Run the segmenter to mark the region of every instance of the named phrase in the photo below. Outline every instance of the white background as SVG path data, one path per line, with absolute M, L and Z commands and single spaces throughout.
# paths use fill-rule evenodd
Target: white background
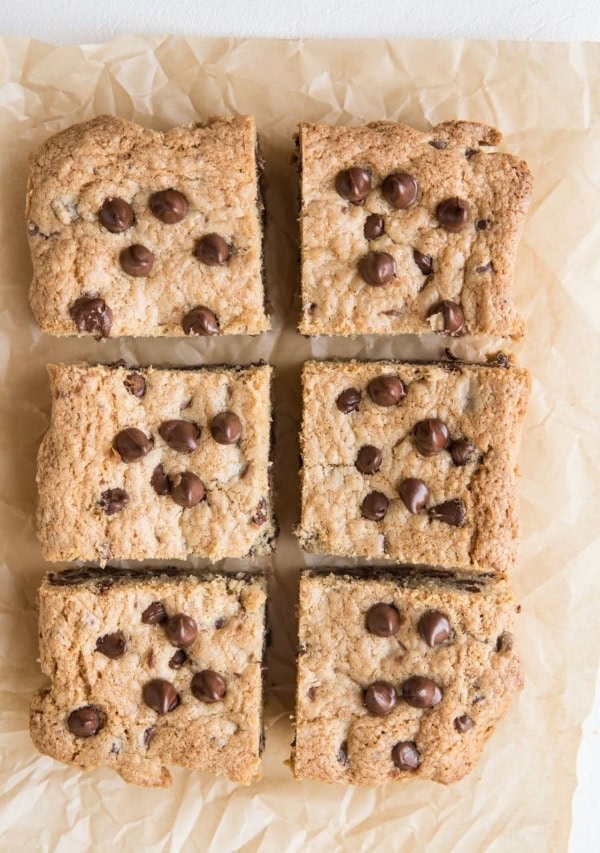
M 0 35 L 30 37 L 58 44 L 101 42 L 126 33 L 152 34 L 175 33 L 204 36 L 254 36 L 292 38 L 325 37 L 444 38 L 479 38 L 551 41 L 600 41 L 600 0 L 447 0 L 273 0 L 82 0 L 18 0 L 14 3 L 1 2 Z M 587 723 L 578 762 L 578 774 L 581 781 L 574 802 L 574 822 L 570 846 L 572 853 L 591 853 L 600 849 L 600 792 L 596 768 L 600 768 L 600 678 L 594 711 Z M 515 772 L 526 772 L 526 768 L 515 768 Z

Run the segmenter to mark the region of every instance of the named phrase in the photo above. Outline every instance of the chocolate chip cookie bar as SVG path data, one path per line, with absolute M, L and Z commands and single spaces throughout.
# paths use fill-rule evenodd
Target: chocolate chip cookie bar
M 52 683 L 32 700 L 29 731 L 38 750 L 60 761 L 86 770 L 108 765 L 128 782 L 146 786 L 168 787 L 172 779 L 166 765 L 171 764 L 220 775 L 245 784 L 259 777 L 262 736 L 262 667 L 265 632 L 266 581 L 262 575 L 241 574 L 233 576 L 147 569 L 143 571 L 73 569 L 47 576 L 38 594 L 41 667 Z
M 302 312 L 299 328 L 306 335 L 384 334 L 442 332 L 449 335 L 486 334 L 519 339 L 525 330 L 512 299 L 512 281 L 517 247 L 532 191 L 532 180 L 527 165 L 516 157 L 490 150 L 502 140 L 500 132 L 477 122 L 447 121 L 423 132 L 393 122 L 379 122 L 357 127 L 338 127 L 301 123 L 298 142 L 301 173 L 301 198 Z
M 55 335 L 130 336 L 159 336 L 257 334 L 269 329 L 262 277 L 262 207 L 258 176 L 261 166 L 254 121 L 251 117 L 219 118 L 158 133 L 113 116 L 102 116 L 70 128 L 51 137 L 31 157 L 26 212 L 33 271 L 30 301 L 41 330 Z
M 212 560 L 269 553 L 276 533 L 270 490 L 270 384 L 272 369 L 269 365 L 240 368 L 165 369 L 56 364 L 48 367 L 53 402 L 50 425 L 39 450 L 37 479 L 39 495 L 37 527 L 45 560 L 77 560 L 105 563 L 111 559 L 184 559 L 191 555 Z
M 300 581 L 299 638 L 295 745 L 293 749 L 293 767 L 296 778 L 361 785 L 377 785 L 390 780 L 429 779 L 446 784 L 459 780 L 472 770 L 488 737 L 505 714 L 515 693 L 523 687 L 522 671 L 514 643 L 515 602 L 504 577 L 454 572 L 396 570 L 392 573 L 330 573 L 305 570 Z
M 297 531 L 303 549 L 312 552 L 472 570 L 504 572 L 513 568 L 517 557 L 517 455 L 529 388 L 527 371 L 513 367 L 475 365 L 460 363 L 351 362 L 308 362 L 303 369 L 303 423 L 301 435 L 302 481 L 301 521 Z

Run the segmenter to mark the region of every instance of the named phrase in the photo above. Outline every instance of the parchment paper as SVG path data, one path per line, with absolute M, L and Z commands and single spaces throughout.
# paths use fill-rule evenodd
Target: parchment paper
M 130 37 L 100 46 L 55 48 L 35 41 L 0 41 L 0 407 L 0 703 L 0 846 L 3 850 L 270 851 L 394 850 L 465 851 L 563 850 L 566 846 L 581 724 L 591 705 L 600 639 L 598 608 L 598 380 L 600 313 L 600 46 L 480 42 L 240 41 Z M 535 176 L 535 194 L 517 264 L 516 300 L 530 327 L 518 358 L 533 371 L 533 391 L 521 456 L 522 561 L 512 580 L 523 606 L 519 633 L 528 683 L 471 776 L 449 789 L 421 781 L 371 791 L 295 782 L 284 762 L 290 753 L 297 572 L 304 560 L 290 533 L 298 511 L 297 447 L 300 363 L 312 355 L 416 357 L 437 352 L 439 341 L 357 339 L 308 341 L 294 333 L 297 239 L 291 136 L 299 119 L 351 124 L 388 117 L 421 127 L 452 117 L 478 119 L 501 128 L 507 149 L 528 159 Z M 165 791 L 135 789 L 105 769 L 85 775 L 36 754 L 27 735 L 29 695 L 44 682 L 37 664 L 35 592 L 44 570 L 32 523 L 36 450 L 48 422 L 49 398 L 45 362 L 84 359 L 108 362 L 122 357 L 134 363 L 248 362 L 263 357 L 278 366 L 276 483 L 282 534 L 272 565 L 273 645 L 270 654 L 264 781 L 247 788 L 177 769 L 173 787 Z M 112 112 L 158 129 L 224 112 L 255 113 L 262 135 L 269 185 L 267 258 L 270 294 L 276 313 L 274 331 L 258 339 L 130 341 L 55 340 L 38 334 L 27 303 L 30 270 L 23 214 L 28 152 L 51 133 L 103 112 Z

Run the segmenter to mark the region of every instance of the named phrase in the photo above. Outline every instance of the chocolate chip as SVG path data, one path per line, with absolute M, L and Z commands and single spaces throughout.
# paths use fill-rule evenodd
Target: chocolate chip
M 145 246 L 138 244 L 134 244 L 124 249 L 119 256 L 122 269 L 129 275 L 133 277 L 147 277 L 152 270 L 154 262 L 154 254 Z
M 142 693 L 145 704 L 160 715 L 164 715 L 176 709 L 180 703 L 180 699 L 175 688 L 171 682 L 163 679 L 154 679 L 144 685 Z
M 152 436 L 148 437 L 145 433 L 136 428 L 127 428 L 117 433 L 113 440 L 112 446 L 124 462 L 128 463 L 136 461 L 144 457 L 153 448 L 154 442 Z
M 496 651 L 500 653 L 508 652 L 512 650 L 514 643 L 514 638 L 512 633 L 508 632 L 503 632 L 498 638 L 496 644 Z
M 438 610 L 431 610 L 425 612 L 421 617 L 418 623 L 418 631 L 422 638 L 430 648 L 434 648 L 443 644 L 450 638 L 451 632 L 450 624 L 446 616 Z
M 242 425 L 240 419 L 235 413 L 229 412 L 223 412 L 216 415 L 213 419 L 210 426 L 211 434 L 214 440 L 218 443 L 224 445 L 230 445 L 238 443 L 242 434 Z
M 217 335 L 219 331 L 219 323 L 215 314 L 208 308 L 204 306 L 197 306 L 189 311 L 183 318 L 182 325 L 184 331 L 186 335 L 193 334 L 203 336 L 210 336 Z
M 204 702 L 211 703 L 220 701 L 224 699 L 227 691 L 226 682 L 222 675 L 217 672 L 208 669 L 194 674 L 191 683 L 191 690 L 193 695 L 198 699 Z
M 145 730 L 143 736 L 144 745 L 147 747 L 148 746 L 156 731 L 156 727 L 150 727 Z
M 195 247 L 194 252 L 198 260 L 202 263 L 208 266 L 221 266 L 228 262 L 231 255 L 231 249 L 227 242 L 218 234 L 214 233 L 210 233 L 198 240 Z
M 469 160 L 474 156 L 479 153 L 479 149 L 467 148 L 465 151 L 465 156 L 467 160 Z
M 376 446 L 366 445 L 361 447 L 357 456 L 355 464 L 356 468 L 362 473 L 368 475 L 376 473 L 380 468 L 382 461 L 382 452 Z
M 121 233 L 131 227 L 135 218 L 133 209 L 129 203 L 122 199 L 117 197 L 109 197 L 104 202 L 100 210 L 98 215 L 100 223 L 111 233 Z
M 371 188 L 371 174 L 366 170 L 359 167 L 352 167 L 338 173 L 335 179 L 335 188 L 337 192 L 341 197 L 354 204 L 362 204 L 367 196 Z
M 140 373 L 131 373 L 126 376 L 123 382 L 126 389 L 129 393 L 138 398 L 142 398 L 145 394 L 146 388 L 146 380 Z
M 347 767 L 350 766 L 350 761 L 348 755 L 348 746 L 347 741 L 343 741 L 340 747 L 336 756 L 338 762 L 342 764 Z
M 445 449 L 449 441 L 450 436 L 446 424 L 438 418 L 431 418 L 418 422 L 415 426 L 413 431 L 416 447 L 421 454 L 427 457 L 433 456 Z
M 398 404 L 402 398 L 406 396 L 406 391 L 402 382 L 399 378 L 388 375 L 380 375 L 371 380 L 368 385 L 368 392 L 371 399 L 376 405 L 387 407 L 394 406 Z
M 429 708 L 439 704 L 442 698 L 442 692 L 439 686 L 435 682 L 428 678 L 421 676 L 413 676 L 403 682 L 401 690 L 402 697 L 411 707 L 420 708 Z
M 433 270 L 433 261 L 432 256 L 423 254 L 414 248 L 413 253 L 413 257 L 416 264 L 422 273 L 427 276 L 431 274 Z
M 166 224 L 175 224 L 179 222 L 186 216 L 188 209 L 188 202 L 186 196 L 174 189 L 168 189 L 152 194 L 149 200 L 149 205 L 152 212 L 159 220 Z
M 114 659 L 121 657 L 127 652 L 127 644 L 125 636 L 121 630 L 116 632 L 104 635 L 98 638 L 96 642 L 96 650 L 109 658 Z
M 445 230 L 451 233 L 457 233 L 463 230 L 469 221 L 471 215 L 469 205 L 463 200 L 457 197 L 443 200 L 437 207 L 436 214 L 438 220 Z
M 265 498 L 261 498 L 258 503 L 256 509 L 255 514 L 251 517 L 251 522 L 256 525 L 259 526 L 263 524 L 267 521 L 268 514 L 267 513 L 267 501 Z
M 150 480 L 150 484 L 158 496 L 163 496 L 170 494 L 172 486 L 171 482 L 161 463 L 155 467 Z
M 205 498 L 205 488 L 202 482 L 196 475 L 188 471 L 184 471 L 180 476 L 179 482 L 172 488 L 171 495 L 173 501 L 183 508 L 192 508 Z
M 379 716 L 385 716 L 392 712 L 398 703 L 398 697 L 395 689 L 393 685 L 384 681 L 377 681 L 367 687 L 364 693 L 364 705 L 371 714 Z
M 452 335 L 460 334 L 463 331 L 465 323 L 465 317 L 461 305 L 452 301 L 447 300 L 443 300 L 432 308 L 427 314 L 430 316 L 441 313 L 443 322 L 443 330 Z
M 489 219 L 481 219 L 476 222 L 476 230 L 481 231 L 489 229 L 491 222 Z
M 194 619 L 182 613 L 178 613 L 170 617 L 165 626 L 165 633 L 170 643 L 174 646 L 181 649 L 189 648 L 196 640 L 198 632 L 196 623 Z
M 157 601 L 150 604 L 143 612 L 141 617 L 141 621 L 146 624 L 153 625 L 161 624 L 167 621 L 168 617 L 164 606 L 162 603 Z
M 218 629 L 222 629 L 227 623 L 227 621 L 224 617 L 220 617 L 215 620 L 215 628 Z
M 458 499 L 451 499 L 429 508 L 428 512 L 431 519 L 440 521 L 452 526 L 459 527 L 463 527 L 466 521 L 466 513 L 465 506 L 462 500 Z
M 83 296 L 76 300 L 70 308 L 70 315 L 78 331 L 83 332 L 89 332 L 98 337 L 108 337 L 112 326 L 113 315 L 111 310 L 102 298 Z
M 358 408 L 361 398 L 361 392 L 353 387 L 347 389 L 340 393 L 336 399 L 336 406 L 342 413 L 347 414 L 354 411 Z
M 96 706 L 87 705 L 79 708 L 71 712 L 67 719 L 67 725 L 70 731 L 75 737 L 86 738 L 96 735 L 100 731 L 104 724 L 103 716 Z
M 376 239 L 384 233 L 385 228 L 385 224 L 383 216 L 376 214 L 370 214 L 366 219 L 364 225 L 364 235 L 367 240 L 371 240 Z
M 392 605 L 380 602 L 371 606 L 367 612 L 366 621 L 367 630 L 372 634 L 379 637 L 389 637 L 398 631 L 400 624 L 400 616 L 397 608 Z
M 390 205 L 396 209 L 405 210 L 414 204 L 417 198 L 418 192 L 418 184 L 414 177 L 406 173 L 394 173 L 387 176 L 382 183 L 382 191 L 384 196 Z
M 465 714 L 454 719 L 454 726 L 456 730 L 460 733 L 464 733 L 468 731 L 473 728 L 475 724 L 472 718 Z
M 413 771 L 417 769 L 421 762 L 420 755 L 414 742 L 405 741 L 396 743 L 391 752 L 393 764 L 399 769 L 405 771 Z
M 418 514 L 428 501 L 430 494 L 428 487 L 422 480 L 414 478 L 407 478 L 402 481 L 398 487 L 398 491 L 401 498 L 408 511 L 412 514 Z
M 364 498 L 361 504 L 361 513 L 363 517 L 369 520 L 378 521 L 382 520 L 385 516 L 387 512 L 389 503 L 388 498 L 382 493 L 378 491 L 373 491 Z
M 450 447 L 450 454 L 456 466 L 464 466 L 470 462 L 475 451 L 474 445 L 466 439 L 456 439 L 451 442 Z
M 170 668 L 175 670 L 179 669 L 183 666 L 186 661 L 188 657 L 185 651 L 178 649 L 169 660 L 168 664 Z
M 124 509 L 127 505 L 129 501 L 129 497 L 127 492 L 120 488 L 115 488 L 113 489 L 109 489 L 102 492 L 99 505 L 107 515 L 112 515 L 117 513 Z
M 493 264 L 490 260 L 486 264 L 476 267 L 476 273 L 480 274 L 484 274 L 488 272 L 493 272 Z
M 447 142 L 440 140 L 435 139 L 430 141 L 429 142 L 428 144 L 437 149 L 442 150 L 447 148 Z
M 387 253 L 383 252 L 377 253 L 368 253 L 359 263 L 359 272 L 364 281 L 373 286 L 382 286 L 390 282 L 396 275 L 397 269 L 395 259 Z
M 158 431 L 161 437 L 173 450 L 183 453 L 190 453 L 197 449 L 198 444 L 197 441 L 200 436 L 200 430 L 195 423 L 184 420 L 173 419 L 164 422 L 160 424 Z

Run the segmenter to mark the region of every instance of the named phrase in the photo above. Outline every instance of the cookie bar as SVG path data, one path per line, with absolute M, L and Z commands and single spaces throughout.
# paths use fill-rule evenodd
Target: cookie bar
M 167 763 L 220 775 L 245 784 L 259 777 L 262 736 L 262 667 L 265 626 L 266 581 L 262 575 L 242 574 L 231 576 L 147 569 L 143 571 L 75 569 L 47 576 L 38 594 L 41 667 L 52 683 L 38 694 L 31 703 L 30 726 L 32 741 L 42 753 L 85 770 L 105 765 L 117 771 L 126 781 L 145 786 L 167 787 L 171 781 Z
M 516 605 L 505 579 L 489 575 L 405 570 L 375 575 L 304 571 L 300 585 L 296 734 L 292 765 L 297 778 L 361 785 L 376 785 L 390 780 L 429 779 L 446 784 L 459 780 L 473 769 L 489 736 L 506 712 L 514 694 L 523 687 L 522 669 L 514 645 L 513 628 Z
M 308 362 L 303 369 L 302 484 L 301 521 L 297 531 L 303 549 L 318 553 L 370 558 L 479 571 L 508 571 L 517 559 L 517 454 L 529 387 L 528 372 L 512 367 L 455 363 L 350 362 Z
M 37 479 L 39 495 L 37 527 L 45 560 L 80 560 L 104 563 L 111 559 L 185 559 L 188 555 L 216 560 L 226 557 L 246 557 L 270 552 L 276 533 L 270 490 L 270 365 L 241 368 L 164 369 L 57 364 L 48 366 L 53 401 L 50 425 L 39 450 Z
M 447 121 L 423 132 L 393 122 L 379 122 L 357 127 L 335 127 L 305 123 L 300 125 L 302 296 L 301 332 L 307 335 L 339 335 L 443 332 L 450 335 L 487 334 L 519 339 L 525 328 L 512 300 L 512 282 L 517 246 L 532 191 L 532 178 L 526 164 L 513 156 L 489 150 L 501 141 L 501 133 L 477 122 Z
M 33 270 L 30 298 L 35 317 L 42 331 L 55 335 L 132 336 L 159 336 L 257 334 L 269 329 L 262 277 L 262 206 L 257 175 L 261 167 L 255 124 L 252 117 L 220 118 L 159 133 L 110 115 L 72 126 L 50 138 L 31 156 L 26 215 Z

